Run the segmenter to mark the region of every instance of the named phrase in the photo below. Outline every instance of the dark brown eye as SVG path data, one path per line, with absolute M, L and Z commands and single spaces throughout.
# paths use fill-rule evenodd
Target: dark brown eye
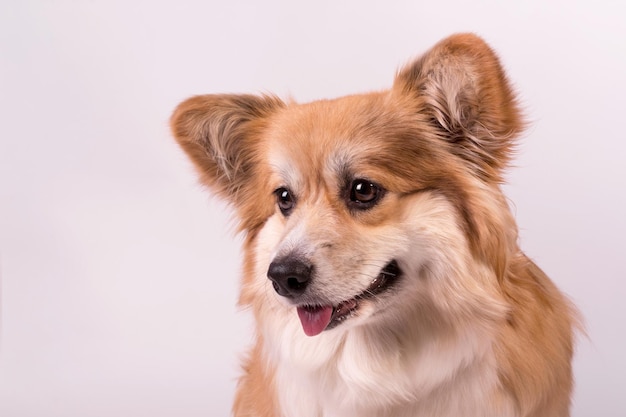
M 285 216 L 289 215 L 291 211 L 295 205 L 295 201 L 291 193 L 287 188 L 281 187 L 274 192 L 276 196 L 277 200 L 277 204 L 282 214 Z
M 356 179 L 351 184 L 349 197 L 351 206 L 360 209 L 366 209 L 375 205 L 382 195 L 383 191 L 379 186 L 365 179 Z

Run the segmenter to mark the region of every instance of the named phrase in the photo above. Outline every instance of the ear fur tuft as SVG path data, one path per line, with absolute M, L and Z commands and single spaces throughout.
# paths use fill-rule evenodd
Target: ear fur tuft
M 241 192 L 253 182 L 258 165 L 258 149 L 259 133 L 268 115 L 284 105 L 277 97 L 265 96 L 225 94 L 227 95 L 203 95 L 190 98 L 180 104 L 173 113 L 170 122 L 173 135 L 198 169 L 202 182 L 214 189 L 220 195 L 237 206 L 243 205 Z
M 485 179 L 501 181 L 501 170 L 507 166 L 514 144 L 513 140 L 525 127 L 515 97 L 497 56 L 482 39 L 472 34 L 457 34 L 443 40 L 420 58 L 400 71 L 397 75 L 394 85 L 394 91 L 400 94 L 414 96 L 420 103 L 420 111 L 424 111 L 441 133 L 442 138 L 451 144 L 453 152 L 469 163 L 479 176 Z

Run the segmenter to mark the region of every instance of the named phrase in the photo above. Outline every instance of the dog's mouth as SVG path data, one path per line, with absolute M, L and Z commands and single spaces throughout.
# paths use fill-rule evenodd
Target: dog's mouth
M 393 260 L 383 268 L 375 279 L 370 284 L 366 290 L 354 297 L 348 300 L 344 300 L 335 306 L 329 305 L 305 305 L 297 307 L 297 311 L 304 331 L 307 336 L 315 336 L 325 330 L 332 329 L 354 315 L 363 301 L 369 299 L 373 298 L 391 288 L 401 274 L 401 271 L 396 261 Z

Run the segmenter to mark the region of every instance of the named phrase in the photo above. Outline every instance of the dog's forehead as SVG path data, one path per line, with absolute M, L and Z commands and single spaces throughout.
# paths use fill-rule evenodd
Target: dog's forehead
M 295 183 L 301 182 L 305 179 L 298 177 L 307 176 L 306 181 L 324 181 L 357 174 L 359 170 L 365 169 L 371 156 L 381 152 L 383 145 L 380 137 L 392 113 L 385 109 L 385 101 L 381 94 L 374 93 L 360 96 L 350 96 L 332 100 L 318 101 L 301 105 L 291 105 L 274 119 L 267 134 L 267 156 L 271 170 L 280 176 Z

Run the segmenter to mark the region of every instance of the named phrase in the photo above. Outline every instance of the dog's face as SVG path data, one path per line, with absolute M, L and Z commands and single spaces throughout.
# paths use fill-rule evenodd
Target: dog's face
M 495 56 L 483 42 L 470 35 L 459 35 L 446 40 L 398 74 L 391 90 L 305 104 L 286 104 L 276 98 L 245 95 L 212 95 L 195 97 L 181 104 L 171 120 L 175 137 L 198 167 L 202 180 L 234 205 L 246 235 L 246 262 L 242 300 L 260 310 L 283 310 L 298 317 L 306 335 L 378 323 L 388 327 L 417 316 L 440 321 L 504 315 L 498 281 L 507 259 L 508 248 L 515 244 L 515 228 L 498 185 L 515 136 L 522 127 L 513 96 Z
M 403 184 L 399 173 L 406 164 L 401 160 L 403 154 L 411 150 L 404 144 L 419 135 L 419 131 L 403 127 L 402 109 L 389 108 L 395 105 L 380 93 L 297 107 L 295 111 L 286 110 L 276 118 L 268 130 L 268 136 L 272 138 L 267 147 L 268 183 L 275 199 L 275 209 L 259 236 L 262 245 L 269 248 L 267 275 L 277 293 L 287 302 L 296 306 L 305 334 L 314 335 L 357 317 L 362 319 L 385 309 L 387 298 L 400 289 L 403 268 L 410 267 L 405 262 L 423 242 L 413 241 L 407 230 L 409 213 L 416 191 L 428 189 L 429 184 Z

